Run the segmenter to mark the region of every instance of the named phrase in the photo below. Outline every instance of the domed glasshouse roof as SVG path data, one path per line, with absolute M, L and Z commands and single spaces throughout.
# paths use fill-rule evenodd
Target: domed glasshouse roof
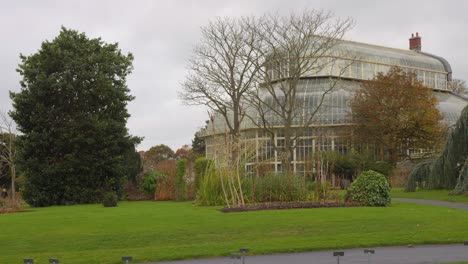
M 440 57 L 418 51 L 398 49 L 350 41 L 341 41 L 322 59 L 333 58 L 333 65 L 328 65 L 322 69 L 313 73 L 305 73 L 299 83 L 297 99 L 303 107 L 297 110 L 306 114 L 314 112 L 324 91 L 333 87 L 333 92 L 327 95 L 322 105 L 313 120 L 313 124 L 319 126 L 328 126 L 350 124 L 351 120 L 349 116 L 350 108 L 348 101 L 353 92 L 360 88 L 361 81 L 371 79 L 379 72 L 386 72 L 393 66 L 397 66 L 405 70 L 414 72 L 422 83 L 433 90 L 435 95 L 439 102 L 439 108 L 444 116 L 446 122 L 450 125 L 456 122 L 462 110 L 468 103 L 467 99 L 450 93 L 447 89 L 448 83 L 451 79 L 451 68 L 447 61 Z M 227 129 L 224 119 L 215 115 L 203 131 L 202 135 L 225 133 Z M 242 130 L 256 128 L 254 122 L 257 115 L 254 108 L 247 108 L 247 113 L 251 118 L 244 118 L 242 122 Z M 267 116 L 270 124 L 281 126 L 273 112 Z M 269 101 L 269 95 L 265 93 L 263 97 L 265 101 Z M 302 120 L 295 120 L 295 125 L 301 125 Z

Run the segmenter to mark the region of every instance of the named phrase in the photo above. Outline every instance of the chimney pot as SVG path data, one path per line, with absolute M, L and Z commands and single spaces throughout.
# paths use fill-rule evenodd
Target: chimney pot
M 415 37 L 413 33 L 411 34 L 411 38 L 409 40 L 409 49 L 412 50 L 417 51 L 421 51 L 421 37 L 420 37 L 418 32 L 417 31 Z

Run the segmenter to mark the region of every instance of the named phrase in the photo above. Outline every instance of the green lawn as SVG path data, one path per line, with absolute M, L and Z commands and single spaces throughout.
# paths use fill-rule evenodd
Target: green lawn
M 279 252 L 302 251 L 332 248 L 348 248 L 386 245 L 434 243 L 457 243 L 468 239 L 468 211 L 457 210 L 448 208 L 396 202 L 389 208 L 334 208 L 264 211 L 224 214 L 217 211 L 218 207 L 198 207 L 186 202 L 121 202 L 117 208 L 104 208 L 100 205 L 87 205 L 38 208 L 24 213 L 0 215 L 0 263 L 20 263 L 24 257 L 34 257 L 37 263 L 46 263 L 47 257 L 58 257 L 64 263 L 120 263 L 121 255 L 133 255 L 137 262 L 225 255 L 236 251 L 241 247 L 250 247 L 253 254 Z
M 444 201 L 464 203 L 468 203 L 468 195 L 449 195 L 450 191 L 448 190 L 419 190 L 415 192 L 406 192 L 401 188 L 392 188 L 391 193 L 392 197 L 405 198 L 423 199 L 434 200 L 439 200 Z

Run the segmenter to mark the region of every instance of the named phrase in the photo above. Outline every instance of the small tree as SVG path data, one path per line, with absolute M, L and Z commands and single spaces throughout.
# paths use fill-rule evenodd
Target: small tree
M 161 145 L 154 146 L 152 147 L 147 151 L 143 153 L 143 163 L 144 171 L 150 171 L 155 170 L 155 169 L 159 163 L 165 160 L 173 159 L 175 154 L 173 150 L 168 146 L 163 144 L 159 144 Z
M 192 140 L 192 149 L 195 155 L 199 157 L 205 157 L 205 142 L 204 138 L 199 137 L 196 132 L 196 135 L 195 133 L 194 137 Z
M 457 79 L 453 79 L 448 85 L 448 89 L 453 92 L 459 94 L 464 95 L 468 93 L 468 88 L 465 81 L 463 80 Z
M 142 190 L 148 195 L 154 196 L 156 190 L 157 178 L 160 177 L 161 177 L 161 173 L 153 171 L 152 171 L 145 176 L 143 181 L 141 185 Z
M 174 158 L 177 160 L 183 159 L 190 160 L 190 161 L 194 159 L 194 155 L 193 151 L 190 147 L 189 145 L 185 144 L 183 146 L 176 150 L 174 154 Z
M 256 63 L 261 55 L 257 51 L 258 33 L 248 28 L 259 21 L 253 18 L 218 18 L 201 29 L 202 37 L 199 44 L 194 48 L 193 55 L 188 66 L 189 74 L 183 84 L 183 89 L 179 95 L 183 102 L 189 105 L 201 105 L 206 106 L 212 111 L 213 115 L 223 120 L 225 125 L 225 131 L 215 131 L 215 133 L 225 133 L 227 150 L 224 154 L 227 154 L 231 164 L 235 169 L 229 171 L 228 179 L 237 185 L 236 189 L 241 190 L 240 181 L 236 180 L 238 176 L 235 172 L 240 170 L 241 163 L 240 136 L 241 124 L 246 115 L 247 101 L 245 97 L 257 82 L 259 67 Z M 240 203 L 244 204 L 243 196 L 241 195 Z
M 10 176 L 11 186 L 11 199 L 15 201 L 16 189 L 15 183 L 16 179 L 16 158 L 17 154 L 16 145 L 16 137 L 17 133 L 14 122 L 9 118 L 6 113 L 0 111 L 0 167 L 8 167 Z
M 380 152 L 383 160 L 384 152 L 388 152 L 390 162 L 394 163 L 403 156 L 409 156 L 408 153 L 411 148 L 432 149 L 441 135 L 442 129 L 440 122 L 442 117 L 437 108 L 437 100 L 430 89 L 426 87 L 418 81 L 415 74 L 405 72 L 395 66 L 386 74 L 380 73 L 372 80 L 366 81 L 362 84 L 362 88 L 355 93 L 351 103 L 353 121 L 356 125 L 354 137 L 358 142 L 374 144 Z
M 236 160 L 238 153 L 237 147 L 240 134 L 241 123 L 245 116 L 245 96 L 255 83 L 259 67 L 254 62 L 258 60 L 256 50 L 257 37 L 256 32 L 248 29 L 247 25 L 256 20 L 247 18 L 240 19 L 226 18 L 218 18 L 201 29 L 202 35 L 200 42 L 194 49 L 189 66 L 189 74 L 183 84 L 183 89 L 179 95 L 183 102 L 189 105 L 201 105 L 206 106 L 218 116 L 223 119 L 228 131 L 217 131 L 222 133 L 227 132 L 230 136 L 234 146 L 231 150 L 232 159 Z

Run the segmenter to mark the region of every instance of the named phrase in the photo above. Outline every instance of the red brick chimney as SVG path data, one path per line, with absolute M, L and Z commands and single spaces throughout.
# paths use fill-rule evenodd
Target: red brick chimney
M 412 50 L 417 51 L 421 51 L 421 38 L 418 33 L 419 32 L 416 32 L 416 36 L 413 35 L 415 34 L 411 34 L 411 38 L 409 40 L 409 49 Z

